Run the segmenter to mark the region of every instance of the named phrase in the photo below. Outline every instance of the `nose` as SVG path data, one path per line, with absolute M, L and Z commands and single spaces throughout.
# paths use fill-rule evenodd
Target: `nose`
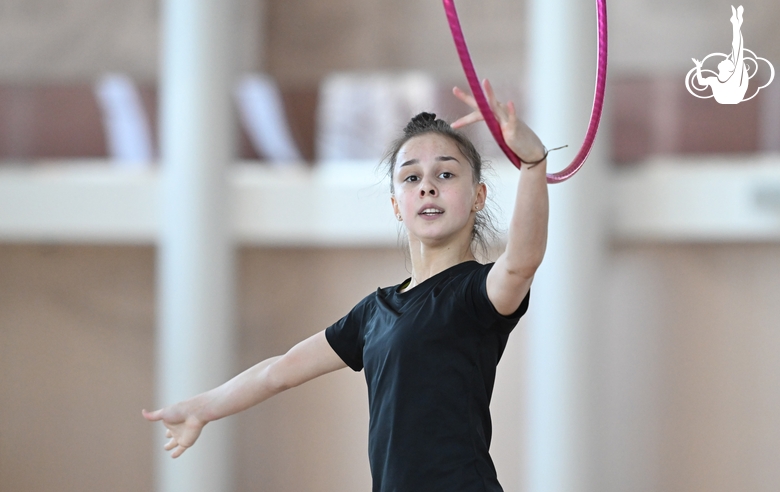
M 436 196 L 437 192 L 435 187 L 430 183 L 426 180 L 422 180 L 420 188 L 420 196 L 422 197 L 426 196 L 426 192 L 427 193 L 432 196 Z

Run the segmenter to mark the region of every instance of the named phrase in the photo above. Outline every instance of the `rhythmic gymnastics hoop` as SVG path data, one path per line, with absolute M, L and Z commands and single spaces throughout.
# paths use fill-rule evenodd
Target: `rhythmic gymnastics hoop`
M 547 173 L 547 183 L 559 183 L 566 180 L 572 176 L 582 167 L 592 148 L 601 118 L 605 89 L 607 66 L 607 27 L 606 0 L 596 0 L 597 8 L 598 42 L 596 83 L 591 116 L 584 141 L 578 153 L 570 165 L 558 173 Z M 492 111 L 482 89 L 468 50 L 453 0 L 443 0 L 444 7 L 455 44 L 469 85 L 482 115 L 492 135 L 503 152 L 517 168 L 521 169 L 522 160 L 509 147 L 504 140 L 499 124 Z

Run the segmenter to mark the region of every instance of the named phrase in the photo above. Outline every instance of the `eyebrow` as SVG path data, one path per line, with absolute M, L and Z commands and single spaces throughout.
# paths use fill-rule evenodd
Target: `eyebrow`
M 434 159 L 438 162 L 451 161 L 455 161 L 459 163 L 459 161 L 455 158 L 451 156 L 443 155 L 439 156 Z M 418 164 L 420 160 L 416 159 L 412 159 L 405 162 L 398 167 L 403 167 L 409 165 Z

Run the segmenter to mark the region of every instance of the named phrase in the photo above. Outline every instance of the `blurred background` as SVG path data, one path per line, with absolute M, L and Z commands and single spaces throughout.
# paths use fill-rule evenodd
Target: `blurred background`
M 585 407 L 587 479 L 572 490 L 629 491 L 777 491 L 780 483 L 780 82 L 775 81 L 747 102 L 726 106 L 688 94 L 684 81 L 693 59 L 731 51 L 730 3 L 719 0 L 610 0 L 610 61 L 605 110 L 596 153 L 572 182 L 597 171 L 603 178 L 586 192 L 604 201 L 594 224 L 600 247 L 592 282 L 554 300 L 564 308 L 586 294 L 595 316 L 580 350 L 590 373 Z M 165 199 L 161 183 L 164 8 L 158 0 L 0 0 L 0 491 L 155 490 L 161 427 L 143 421 L 139 410 L 168 402 L 160 387 L 160 247 Z M 230 159 L 224 162 L 226 217 L 233 251 L 229 375 L 277 354 L 335 322 L 370 291 L 404 281 L 410 270 L 390 208 L 387 178 L 375 169 L 386 146 L 414 113 L 428 109 L 451 121 L 467 110 L 449 94 L 453 85 L 466 87 L 440 2 L 415 0 L 237 0 L 230 14 Z M 287 392 L 232 419 L 231 487 L 237 491 L 365 491 L 371 487 L 367 451 L 368 410 L 363 374 L 339 371 Z M 544 26 L 529 25 L 530 0 L 461 0 L 458 7 L 478 72 L 493 81 L 502 99 L 514 99 L 524 113 L 529 106 L 529 37 L 544 36 Z M 524 318 L 515 330 L 500 365 L 493 401 L 493 457 L 506 491 L 532 491 L 529 398 L 530 321 Z M 780 3 L 770 0 L 745 2 L 744 45 L 780 69 Z M 501 224 L 505 223 L 517 175 L 482 129 L 468 130 L 495 169 L 491 179 Z M 582 142 L 542 134 L 548 148 L 568 143 L 569 149 L 550 154 L 550 170 L 562 169 Z M 571 70 L 570 82 L 592 91 L 596 63 L 587 62 L 590 71 Z M 595 8 L 581 20 L 592 37 L 584 49 L 595 52 Z M 765 65 L 755 80 L 769 80 Z M 577 115 L 584 135 L 587 114 Z

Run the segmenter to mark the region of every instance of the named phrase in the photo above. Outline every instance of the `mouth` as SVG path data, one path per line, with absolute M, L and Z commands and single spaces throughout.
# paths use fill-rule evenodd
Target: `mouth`
M 426 207 L 418 213 L 420 215 L 427 216 L 431 217 L 441 215 L 445 212 L 444 211 L 436 207 Z

